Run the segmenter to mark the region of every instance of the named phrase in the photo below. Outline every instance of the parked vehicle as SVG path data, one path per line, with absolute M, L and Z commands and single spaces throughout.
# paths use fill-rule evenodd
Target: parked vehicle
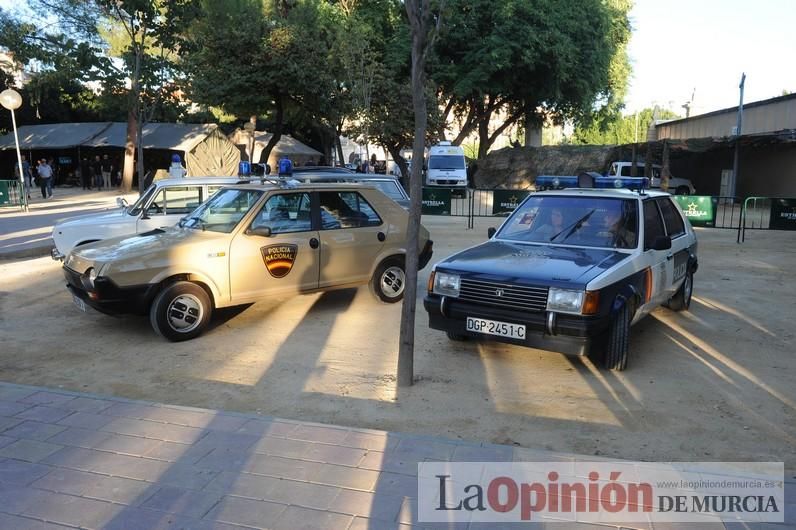
M 426 176 L 425 180 L 427 186 L 437 186 L 450 188 L 458 191 L 462 191 L 466 190 L 467 184 L 467 168 L 463 149 L 459 146 L 454 146 L 449 142 L 443 141 L 429 149 L 429 153 L 426 165 Z
M 119 237 L 78 247 L 66 256 L 63 271 L 75 305 L 84 312 L 89 307 L 110 314 L 148 314 L 153 329 L 172 342 L 197 337 L 207 326 L 214 309 L 254 302 L 276 295 L 321 291 L 369 284 L 376 298 L 387 303 L 399 302 L 404 295 L 407 212 L 373 187 L 342 183 L 300 185 L 286 183 L 242 184 L 224 188 L 173 227 L 155 229 L 142 234 Z M 426 229 L 421 226 L 419 244 L 421 269 L 431 258 L 433 246 Z
M 224 185 L 229 185 L 238 182 L 238 177 L 194 177 L 190 178 L 166 179 L 155 181 L 131 206 L 120 200 L 116 201 L 119 207 L 102 212 L 73 217 L 57 223 L 52 232 L 54 247 L 51 252 L 51 257 L 56 260 L 62 260 L 74 247 L 118 236 L 145 232 L 161 227 L 174 225 L 184 216 L 192 211 Z
M 374 186 L 405 209 L 408 210 L 410 201 L 409 197 L 399 180 L 395 177 L 390 175 L 366 174 L 358 173 L 340 174 L 316 173 L 307 172 L 309 173 L 294 174 L 293 177 L 296 181 L 307 183 L 321 183 L 340 182 L 359 183 Z
M 451 340 L 492 340 L 576 355 L 602 353 L 606 368 L 622 371 L 628 365 L 630 326 L 662 303 L 674 310 L 688 310 L 693 290 L 693 276 L 698 267 L 696 234 L 670 194 L 659 192 L 640 193 L 615 187 L 614 178 L 602 178 L 595 183 L 607 189 L 568 189 L 531 193 L 498 230 L 490 229 L 489 241 L 450 256 L 433 267 L 424 304 L 431 328 L 445 331 Z M 622 179 L 624 185 L 636 186 L 635 179 Z
M 652 171 L 651 175 L 645 175 L 645 166 L 644 162 L 636 162 L 636 177 L 640 178 L 647 177 L 650 179 L 650 187 L 653 189 L 659 189 L 661 185 L 661 174 L 662 166 L 655 164 L 652 165 Z M 693 195 L 695 192 L 695 188 L 689 179 L 679 178 L 671 176 L 669 180 L 669 191 L 679 195 Z M 621 161 L 612 163 L 606 176 L 613 177 L 631 177 L 631 172 L 632 162 Z

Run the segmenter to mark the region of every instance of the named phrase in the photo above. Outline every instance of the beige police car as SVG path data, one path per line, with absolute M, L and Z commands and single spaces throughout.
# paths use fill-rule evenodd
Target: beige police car
M 179 341 L 195 338 L 207 327 L 214 309 L 255 302 L 268 296 L 336 289 L 369 284 L 375 296 L 385 303 L 399 302 L 404 294 L 407 212 L 376 188 L 354 184 L 321 184 L 299 185 L 277 182 L 262 184 L 242 184 L 224 188 L 173 227 L 96 242 L 76 248 L 66 256 L 63 269 L 75 305 L 84 312 L 90 307 L 108 314 L 148 314 L 153 328 L 168 340 Z M 433 250 L 427 229 L 420 227 L 420 268 L 429 262 Z

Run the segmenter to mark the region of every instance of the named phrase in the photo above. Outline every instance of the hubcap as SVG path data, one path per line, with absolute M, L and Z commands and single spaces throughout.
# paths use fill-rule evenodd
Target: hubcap
M 398 297 L 403 293 L 405 281 L 405 274 L 402 268 L 397 266 L 391 266 L 385 270 L 381 277 L 380 286 L 382 293 L 389 298 L 394 298 Z
M 203 307 L 200 301 L 196 296 L 189 294 L 184 294 L 178 296 L 172 300 L 168 307 L 166 314 L 168 325 L 175 331 L 182 333 L 187 333 L 195 329 L 201 321 L 203 316 Z

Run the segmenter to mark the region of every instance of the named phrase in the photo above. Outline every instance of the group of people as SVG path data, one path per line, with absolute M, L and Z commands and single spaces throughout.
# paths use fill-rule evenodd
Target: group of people
M 31 165 L 26 156 L 22 158 L 22 178 L 28 200 L 31 198 L 30 191 L 34 186 L 38 184 L 41 190 L 42 198 L 52 198 L 53 194 L 53 183 L 57 166 L 52 158 L 47 159 L 43 158 L 35 161 L 35 167 Z M 19 174 L 19 166 L 17 163 L 16 168 L 17 177 Z
M 81 184 L 84 190 L 91 190 L 95 187 L 100 190 L 109 189 L 119 185 L 119 164 L 106 154 L 101 157 L 97 154 L 92 161 L 87 157 L 83 157 L 80 163 L 80 172 Z

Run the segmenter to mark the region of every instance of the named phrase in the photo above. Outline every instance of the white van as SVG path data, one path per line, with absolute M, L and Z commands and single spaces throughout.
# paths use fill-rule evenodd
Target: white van
M 76 246 L 117 236 L 146 232 L 157 228 L 175 225 L 184 216 L 191 212 L 223 186 L 235 184 L 239 181 L 238 177 L 192 177 L 156 180 L 139 198 L 134 204 L 128 205 L 117 198 L 119 208 L 75 217 L 56 223 L 52 232 L 54 247 L 51 252 L 51 257 L 55 260 L 61 260 Z
M 669 192 L 679 195 L 692 195 L 696 192 L 691 180 L 670 176 L 669 183 Z M 613 176 L 630 177 L 632 162 L 621 161 L 612 163 L 606 176 Z M 656 189 L 660 189 L 660 178 L 662 166 L 656 164 L 652 164 L 652 174 L 648 176 L 650 179 L 650 187 Z M 645 177 L 645 163 L 641 161 L 636 161 L 636 177 Z
M 458 146 L 454 146 L 448 141 L 443 141 L 429 149 L 429 153 L 426 168 L 426 185 L 446 187 L 463 190 L 467 188 L 467 170 L 463 147 Z

